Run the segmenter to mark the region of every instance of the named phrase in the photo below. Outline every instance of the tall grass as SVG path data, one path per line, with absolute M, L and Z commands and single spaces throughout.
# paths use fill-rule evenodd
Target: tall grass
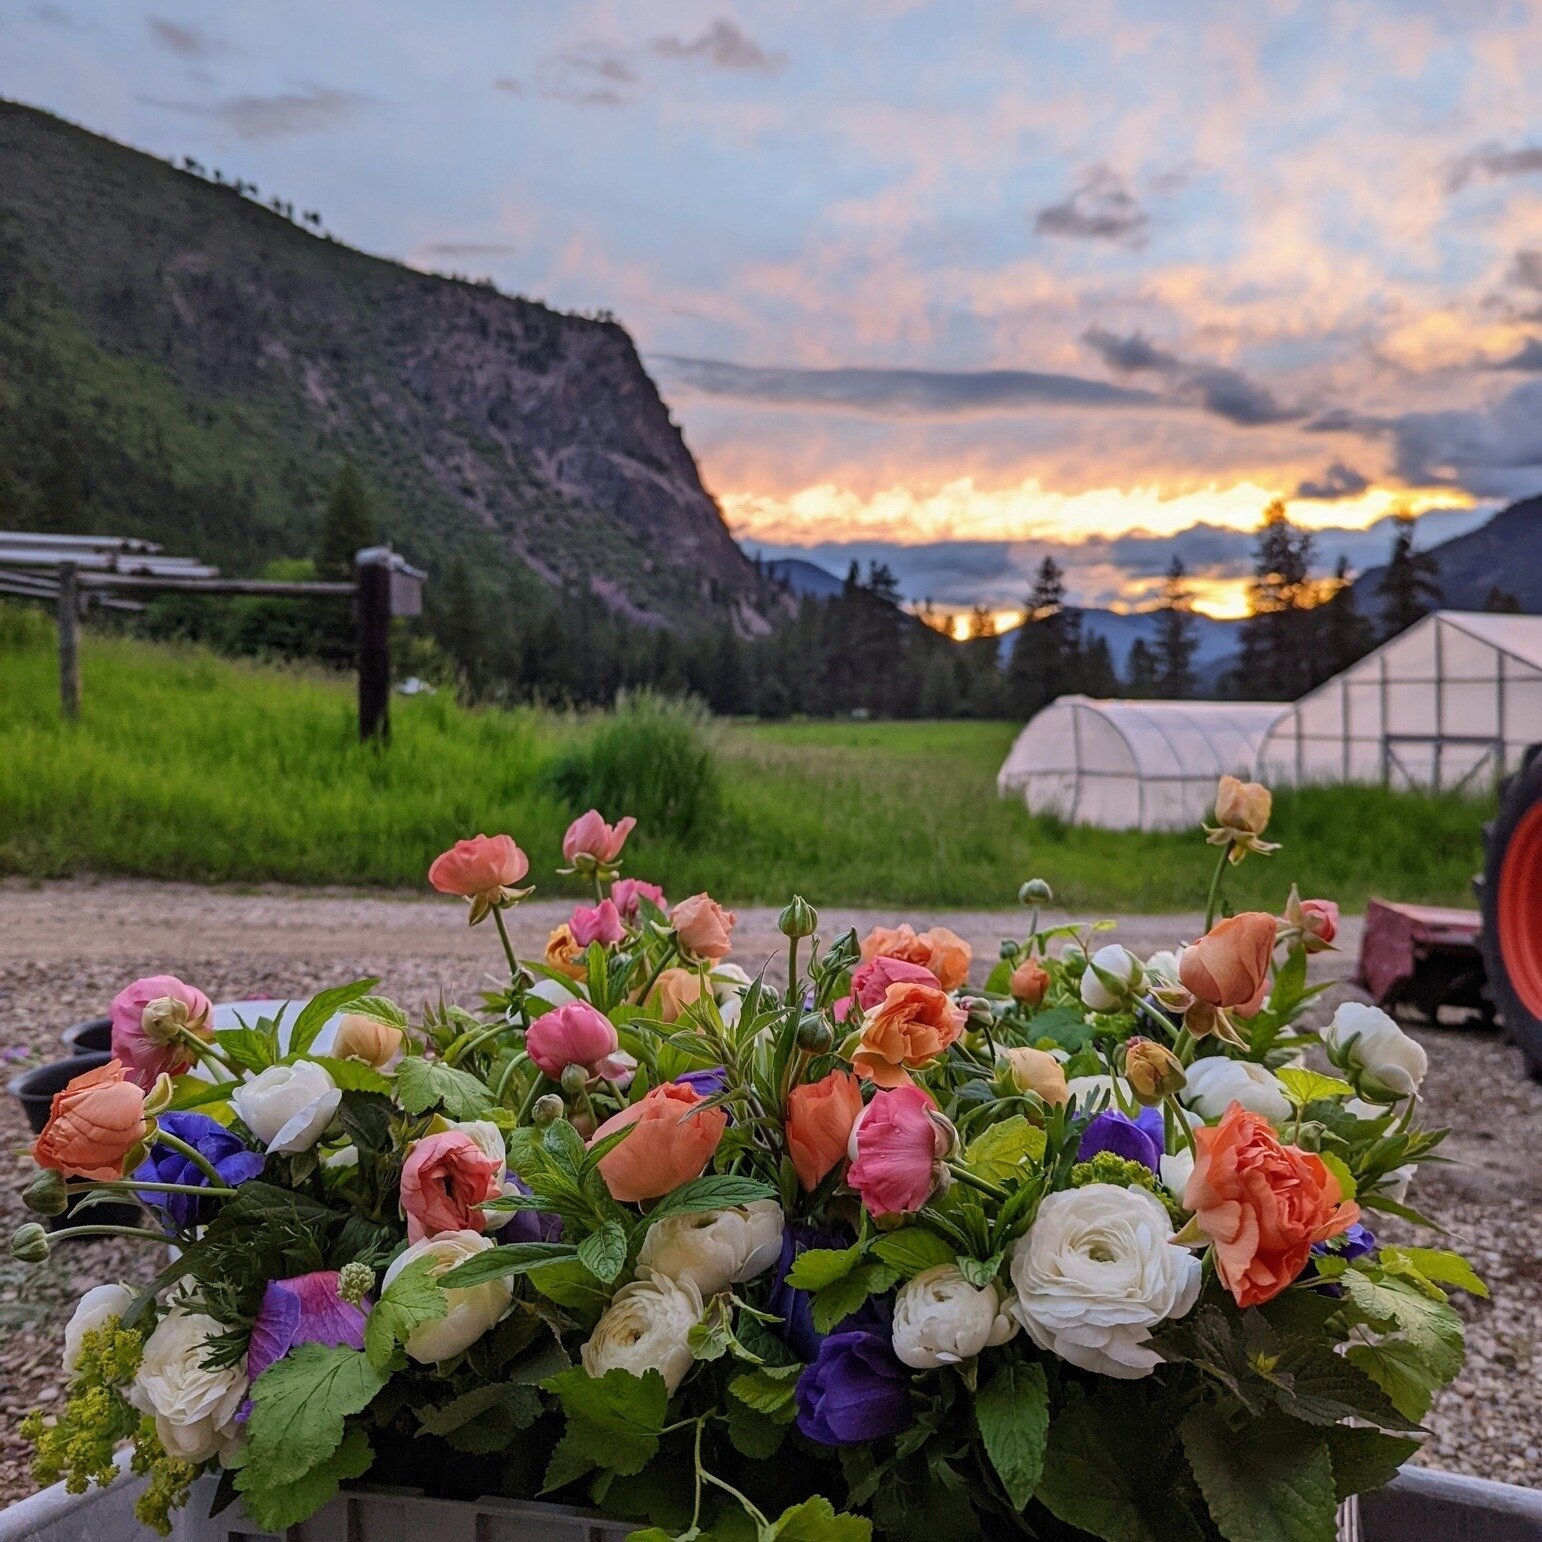
M 319 673 L 242 664 L 199 651 L 87 635 L 83 656 L 83 715 L 76 726 L 60 723 L 51 631 L 43 617 L 0 605 L 0 871 L 41 876 L 91 870 L 203 881 L 329 883 L 421 887 L 427 862 L 453 838 L 480 830 L 512 832 L 529 852 L 544 893 L 563 892 L 552 877 L 566 820 L 591 801 L 609 816 L 639 814 L 626 871 L 661 882 L 675 898 L 704 887 L 728 902 L 781 902 L 796 888 L 818 903 L 862 903 L 894 908 L 1009 906 L 1023 878 L 1042 875 L 1073 909 L 1123 911 L 1198 908 L 1214 854 L 1197 836 L 1125 834 L 1065 826 L 995 797 L 993 779 L 1015 729 L 998 723 L 808 723 L 709 726 L 689 711 L 650 699 L 633 700 L 619 715 L 461 709 L 445 694 L 394 701 L 390 746 L 358 745 L 352 682 Z M 1356 909 L 1373 893 L 1426 902 L 1464 903 L 1480 849 L 1482 803 L 1365 788 L 1309 788 L 1280 794 L 1270 836 L 1286 843 L 1280 856 L 1243 863 L 1229 889 L 1236 903 L 1279 908 L 1289 879 Z

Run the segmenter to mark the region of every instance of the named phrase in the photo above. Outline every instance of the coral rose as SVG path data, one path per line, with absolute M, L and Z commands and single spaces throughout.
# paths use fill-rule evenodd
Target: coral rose
M 548 967 L 576 980 L 583 980 L 586 975 L 585 951 L 577 942 L 569 925 L 564 922 L 550 933 L 544 951 L 544 961 Z
M 503 1167 L 462 1130 L 450 1130 L 413 1142 L 399 1180 L 401 1203 L 407 1218 L 409 1244 L 446 1232 L 487 1230 L 488 1220 L 479 1203 L 498 1197 L 502 1191 Z
M 614 902 L 606 898 L 593 907 L 576 907 L 568 924 L 575 943 L 584 949 L 596 942 L 608 947 L 620 943 L 626 935 L 620 914 Z
M 1038 960 L 1029 956 L 1012 971 L 1009 981 L 1009 991 L 1014 1000 L 1025 1006 L 1036 1007 L 1042 1003 L 1050 982 L 1050 976 Z
M 33 1156 L 38 1165 L 70 1176 L 101 1181 L 121 1178 L 126 1157 L 145 1140 L 144 1092 L 127 1077 L 122 1062 L 114 1059 L 73 1079 L 52 1100 L 49 1120 L 33 1146 Z
M 126 1066 L 129 1078 L 148 1092 L 161 1074 L 176 1075 L 186 1070 L 196 1058 L 180 1032 L 184 1027 L 205 1041 L 212 1036 L 211 1003 L 204 993 L 170 974 L 149 976 L 135 981 L 117 994 L 110 1005 L 112 1053 Z
M 883 999 L 863 1023 L 860 1046 L 852 1057 L 855 1070 L 881 1087 L 897 1087 L 908 1080 L 907 1069 L 929 1065 L 961 1035 L 968 1015 L 939 988 L 921 983 L 902 982 L 889 986 Z
M 907 923 L 894 928 L 875 927 L 862 942 L 862 957 L 865 963 L 880 957 L 898 959 L 927 968 L 938 980 L 944 990 L 953 990 L 966 982 L 972 956 L 970 945 L 948 928 L 939 926 L 919 934 Z
M 803 1189 L 813 1191 L 846 1155 L 852 1128 L 862 1109 L 861 1085 L 856 1076 L 837 1069 L 817 1082 L 796 1085 L 788 1095 L 786 1134 L 788 1150 Z
M 633 816 L 622 817 L 614 826 L 607 823 L 596 810 L 590 809 L 573 821 L 565 833 L 562 844 L 563 857 L 569 864 L 612 865 L 617 861 L 628 837 L 637 822 Z
M 674 929 L 682 947 L 697 957 L 717 961 L 731 951 L 731 931 L 736 921 L 735 913 L 727 910 L 705 893 L 700 893 L 683 900 L 674 907 L 672 914 Z
M 1218 922 L 1206 935 L 1182 951 L 1179 960 L 1179 978 L 1184 988 L 1200 1001 L 1217 1008 L 1234 1008 L 1247 1017 L 1258 1010 L 1266 993 L 1277 925 L 1274 916 L 1260 912 L 1245 912 Z
M 675 1023 L 687 1007 L 699 1000 L 703 992 L 702 978 L 693 971 L 676 968 L 664 969 L 655 981 L 647 1003 L 648 1009 L 666 1023 Z
M 1338 1181 L 1318 1156 L 1281 1143 L 1267 1120 L 1233 1103 L 1216 1126 L 1193 1129 L 1198 1154 L 1182 1200 L 1199 1227 L 1214 1243 L 1217 1275 L 1243 1309 L 1274 1299 L 1299 1276 L 1307 1264 L 1313 1244 L 1345 1232 L 1359 1217 L 1358 1206 L 1343 1199 Z
M 559 1080 L 567 1066 L 577 1064 L 593 1075 L 612 1068 L 607 1061 L 619 1048 L 618 1036 L 612 1023 L 588 1002 L 573 1000 L 539 1016 L 532 1021 L 526 1035 L 526 1047 L 531 1060 L 542 1073 L 553 1080 Z
M 919 1211 L 931 1196 L 943 1177 L 943 1161 L 956 1143 L 956 1132 L 924 1089 L 910 1083 L 877 1093 L 857 1121 L 851 1142 L 855 1155 L 846 1180 L 857 1191 L 869 1213 L 876 1217 Z
M 632 1125 L 632 1132 L 599 1161 L 599 1170 L 613 1198 L 626 1203 L 659 1197 L 702 1174 L 720 1144 L 728 1119 L 722 1106 L 692 1112 L 704 1099 L 690 1085 L 673 1082 L 656 1086 L 640 1100 L 605 1121 L 596 1131 L 591 1144 Z

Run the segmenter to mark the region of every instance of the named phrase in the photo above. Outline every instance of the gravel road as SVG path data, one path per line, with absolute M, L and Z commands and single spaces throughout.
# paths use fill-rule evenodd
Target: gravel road
M 122 880 L 76 880 L 38 885 L 0 881 L 0 1058 L 9 1073 L 56 1057 L 59 1031 L 73 1021 L 103 1013 L 114 991 L 136 975 L 166 970 L 197 983 L 216 1000 L 299 994 L 366 974 L 380 976 L 383 990 L 410 1006 L 439 996 L 467 1002 L 494 976 L 500 959 L 491 928 L 468 929 L 456 901 L 335 891 L 225 890 Z M 1496 1036 L 1458 1029 L 1421 1031 L 1432 1061 L 1425 1089 L 1429 1120 L 1454 1126 L 1447 1150 L 1455 1165 L 1425 1169 L 1417 1196 L 1425 1211 L 1448 1219 L 1454 1237 L 1493 1287 L 1492 1303 L 1458 1299 L 1470 1326 L 1468 1367 L 1431 1414 L 1432 1439 L 1421 1459 L 1446 1469 L 1542 1487 L 1542 1254 L 1536 1234 L 1542 1215 L 1542 1086 L 1526 1080 L 1519 1056 Z M 0 1258 L 0 1505 L 30 1491 L 26 1448 L 13 1433 L 22 1412 L 59 1397 L 58 1352 L 63 1324 L 82 1290 L 107 1278 L 137 1278 L 146 1271 L 136 1243 L 75 1243 L 37 1270 Z M 0 1140 L 15 1179 L 0 1190 L 3 1234 L 27 1216 L 15 1194 L 30 1165 L 19 1106 L 0 1098 Z M 934 916 L 972 942 L 982 970 L 994 959 L 999 939 L 1024 928 L 1020 911 L 941 912 Z M 1188 915 L 1123 917 L 1112 936 L 1143 953 L 1196 935 L 1201 919 Z M 773 910 L 741 911 L 734 957 L 752 971 L 782 951 Z M 516 947 L 537 955 L 548 931 L 571 909 L 568 901 L 531 901 L 512 913 Z M 1322 1000 L 1321 1011 L 1354 990 L 1342 982 L 1358 947 L 1359 922 L 1346 920 L 1343 951 L 1317 960 L 1320 977 L 1340 981 Z M 916 912 L 840 911 L 825 913 L 821 932 L 829 938 L 845 927 L 929 919 Z

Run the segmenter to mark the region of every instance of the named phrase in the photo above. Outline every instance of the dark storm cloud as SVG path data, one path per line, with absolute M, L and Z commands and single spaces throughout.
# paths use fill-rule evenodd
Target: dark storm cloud
M 267 95 L 240 95 L 211 102 L 181 102 L 142 97 L 144 103 L 184 114 L 218 121 L 240 137 L 252 140 L 275 139 L 330 129 L 350 122 L 374 100 L 363 94 L 308 83 L 298 91 Z
M 1332 501 L 1356 496 L 1370 486 L 1369 479 L 1352 467 L 1341 461 L 1334 461 L 1325 470 L 1320 479 L 1300 481 L 1294 495 L 1298 499 Z
M 1086 172 L 1079 183 L 1063 201 L 1039 208 L 1033 216 L 1033 228 L 1037 234 L 1138 246 L 1144 241 L 1149 223 L 1148 217 L 1119 174 L 1105 166 L 1095 166 Z
M 718 18 L 697 37 L 688 41 L 676 36 L 662 36 L 653 40 L 652 51 L 661 57 L 680 60 L 695 60 L 723 70 L 779 72 L 787 65 L 787 55 L 782 51 L 767 51 L 730 18 Z
M 1542 173 L 1542 145 L 1530 145 L 1509 149 L 1493 144 L 1481 146 L 1452 162 L 1447 172 L 1447 189 L 1453 193 L 1478 180 L 1489 181 L 1538 173 Z
M 181 58 L 189 60 L 205 60 L 227 51 L 228 46 L 195 24 L 185 23 L 152 14 L 145 18 L 151 36 L 158 46 Z
M 1010 370 L 956 372 L 915 369 L 858 368 L 814 369 L 748 367 L 712 360 L 659 354 L 650 360 L 667 382 L 706 395 L 777 406 L 840 407 L 882 416 L 951 416 L 1003 413 L 1040 408 L 1145 408 L 1163 405 L 1160 398 L 1151 393 L 1074 376 Z

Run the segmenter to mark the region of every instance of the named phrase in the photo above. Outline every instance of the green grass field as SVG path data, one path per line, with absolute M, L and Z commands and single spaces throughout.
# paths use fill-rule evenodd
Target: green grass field
M 468 711 L 443 694 L 393 703 L 394 742 L 384 751 L 356 743 L 352 681 L 231 661 L 205 652 L 87 636 L 83 653 L 84 708 L 77 726 L 60 723 L 51 629 L 42 615 L 0 605 L 0 871 L 42 877 L 89 871 L 210 882 L 286 882 L 421 887 L 428 860 L 458 835 L 507 830 L 528 850 L 543 892 L 555 893 L 559 837 L 571 812 L 555 791 L 553 765 L 594 740 L 602 719 L 532 709 Z M 817 903 L 989 908 L 1010 905 L 1024 877 L 1046 877 L 1063 905 L 1128 912 L 1200 907 L 1213 856 L 1198 835 L 1138 835 L 1068 827 L 995 797 L 993 779 L 1015 730 L 1009 723 L 862 723 L 807 722 L 722 725 L 713 730 L 722 794 L 689 838 L 642 827 L 629 848 L 628 872 L 660 881 L 676 897 L 703 887 L 728 902 L 781 902 L 796 888 Z M 1279 908 L 1290 880 L 1355 910 L 1372 894 L 1430 902 L 1467 903 L 1485 804 L 1352 787 L 1282 793 L 1270 835 L 1286 845 L 1276 858 L 1245 862 L 1228 889 L 1234 903 Z

